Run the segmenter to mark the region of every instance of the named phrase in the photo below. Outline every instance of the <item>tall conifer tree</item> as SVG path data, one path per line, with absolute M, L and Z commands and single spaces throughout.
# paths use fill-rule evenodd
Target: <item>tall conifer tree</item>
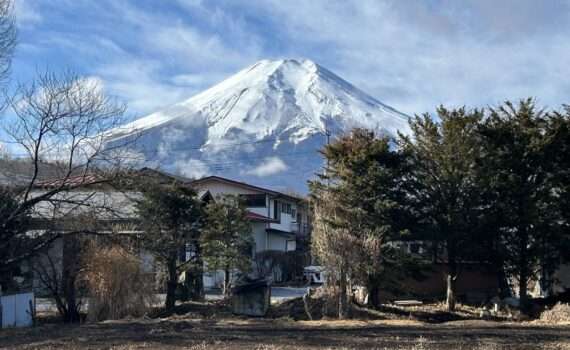
M 410 214 L 405 210 L 406 194 L 403 178 L 407 164 L 403 154 L 393 149 L 392 141 L 388 138 L 379 138 L 373 132 L 361 129 L 354 129 L 351 134 L 337 140 L 324 148 L 322 152 L 327 161 L 328 166 L 318 181 L 314 181 L 310 185 L 317 212 L 316 218 L 317 222 L 313 236 L 313 251 L 339 278 L 340 297 L 339 306 L 339 316 L 343 317 L 347 312 L 342 308 L 346 306 L 346 279 L 350 278 L 366 285 L 369 292 L 369 303 L 375 306 L 379 305 L 379 291 L 384 273 L 385 243 L 399 236 L 405 228 L 406 218 Z
M 561 256 L 567 246 L 567 239 L 569 231 L 568 221 L 569 159 L 569 121 L 568 114 L 548 113 L 537 108 L 533 99 L 524 99 L 515 104 L 509 101 L 491 111 L 480 131 L 484 148 L 481 163 L 487 182 L 489 209 L 498 217 L 496 229 L 501 259 L 507 274 L 514 277 L 517 283 L 522 307 L 527 306 L 529 281 L 538 278 L 541 271 L 544 282 L 549 280 L 548 276 L 560 264 Z
M 409 195 L 415 201 L 417 210 L 420 214 L 423 225 L 426 229 L 424 238 L 433 242 L 434 249 L 443 248 L 444 253 L 441 257 L 447 266 L 447 296 L 446 300 L 448 311 L 454 311 L 456 302 L 456 281 L 460 272 L 460 262 L 476 255 L 473 250 L 477 248 L 478 220 L 481 204 L 481 193 L 475 169 L 476 162 L 480 148 L 477 128 L 483 116 L 482 110 L 468 111 L 464 108 L 448 109 L 442 106 L 437 109 L 437 120 L 428 114 L 417 116 L 410 120 L 412 136 L 400 136 L 400 145 L 404 151 L 410 155 L 411 163 L 409 180 L 412 190 Z

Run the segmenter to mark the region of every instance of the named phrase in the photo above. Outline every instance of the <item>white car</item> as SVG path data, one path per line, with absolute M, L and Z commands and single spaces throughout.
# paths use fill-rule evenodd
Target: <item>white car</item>
M 308 266 L 304 268 L 304 276 L 307 281 L 311 284 L 324 284 L 326 279 L 326 272 L 324 267 L 322 266 Z

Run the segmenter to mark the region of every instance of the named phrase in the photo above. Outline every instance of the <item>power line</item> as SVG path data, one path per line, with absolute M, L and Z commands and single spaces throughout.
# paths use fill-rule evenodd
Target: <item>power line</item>
M 258 144 L 279 141 L 283 140 L 277 136 L 272 138 L 264 139 L 263 140 L 251 141 L 235 143 L 220 143 L 206 144 L 199 146 L 187 147 L 189 146 L 181 146 L 173 148 L 168 148 L 165 152 L 169 153 L 173 152 L 193 150 L 204 150 L 210 147 L 213 148 L 221 148 L 241 146 Z M 145 155 L 154 154 L 158 154 L 164 151 L 158 150 L 147 150 L 143 149 L 141 150 Z M 323 135 L 320 133 L 316 133 L 309 136 L 309 139 L 318 135 Z M 327 137 L 327 141 L 330 135 L 330 133 Z M 135 146 L 136 149 L 136 143 Z
M 158 161 L 158 157 L 161 152 L 165 152 L 167 155 L 178 152 L 185 152 L 195 150 L 203 151 L 209 147 L 216 148 L 234 147 L 280 141 L 279 137 L 266 138 L 268 139 L 234 143 L 222 143 L 188 147 L 189 146 L 181 146 L 173 148 L 169 148 L 167 151 L 155 150 L 136 149 L 136 144 L 134 144 L 133 150 L 141 152 L 145 157 L 144 162 Z M 233 160 L 224 160 L 223 157 L 207 158 L 200 157 L 205 153 L 200 152 L 198 158 L 191 158 L 188 160 L 196 160 L 204 163 L 209 166 L 216 167 L 221 169 L 228 168 L 256 160 L 272 157 L 285 157 L 300 156 L 317 155 L 317 149 L 308 151 L 287 153 L 277 153 L 273 152 L 265 155 L 252 157 L 248 156 Z M 331 132 L 327 129 L 324 133 L 320 132 L 310 135 L 309 139 L 318 135 L 325 135 L 327 144 L 330 143 Z M 16 158 L 28 158 L 29 154 L 25 153 L 17 154 L 12 153 L 9 157 Z

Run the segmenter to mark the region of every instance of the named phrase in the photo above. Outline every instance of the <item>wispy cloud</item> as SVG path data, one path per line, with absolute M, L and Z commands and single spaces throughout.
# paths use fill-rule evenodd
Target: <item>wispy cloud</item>
M 255 167 L 255 168 L 245 172 L 246 174 L 255 176 L 262 177 L 273 175 L 284 171 L 288 169 L 288 168 L 284 161 L 277 157 L 268 157 Z
M 17 24 L 20 26 L 32 26 L 41 22 L 42 22 L 43 18 L 41 14 L 36 6 L 33 1 L 27 0 L 19 0 L 14 2 L 14 11 L 16 18 Z
M 177 160 L 174 165 L 174 168 L 176 172 L 186 177 L 191 178 L 197 179 L 203 177 L 207 175 L 211 172 L 207 164 L 199 160 L 195 159 L 186 159 L 182 160 Z
M 43 66 L 54 68 L 69 66 L 85 74 L 99 76 L 109 91 L 127 100 L 133 113 L 141 115 L 188 97 L 261 58 L 306 57 L 315 60 L 384 102 L 409 114 L 432 110 L 437 104 L 468 105 L 494 104 L 508 98 L 535 96 L 543 103 L 555 107 L 568 101 L 567 93 L 570 85 L 563 77 L 569 74 L 570 50 L 566 42 L 570 32 L 570 3 L 561 1 L 539 2 L 531 0 L 470 0 L 466 1 L 440 0 L 419 2 L 388 0 L 315 0 L 265 1 L 179 0 L 174 2 L 101 0 L 96 2 L 61 0 L 48 1 L 20 0 L 15 3 L 20 33 L 19 53 L 13 65 L 16 78 Z

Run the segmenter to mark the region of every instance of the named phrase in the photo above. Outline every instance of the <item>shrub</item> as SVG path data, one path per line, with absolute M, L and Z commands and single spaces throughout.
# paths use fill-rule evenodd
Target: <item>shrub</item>
M 129 316 L 139 317 L 145 314 L 154 302 L 154 297 L 151 277 L 144 273 L 140 258 L 132 254 L 125 249 L 118 246 L 104 247 L 92 245 L 86 255 L 86 267 L 85 280 L 91 297 L 88 309 L 88 321 L 99 321 L 109 319 L 119 319 Z
M 570 322 L 570 304 L 558 303 L 551 309 L 542 312 L 540 318 L 543 321 L 555 323 L 563 323 Z

